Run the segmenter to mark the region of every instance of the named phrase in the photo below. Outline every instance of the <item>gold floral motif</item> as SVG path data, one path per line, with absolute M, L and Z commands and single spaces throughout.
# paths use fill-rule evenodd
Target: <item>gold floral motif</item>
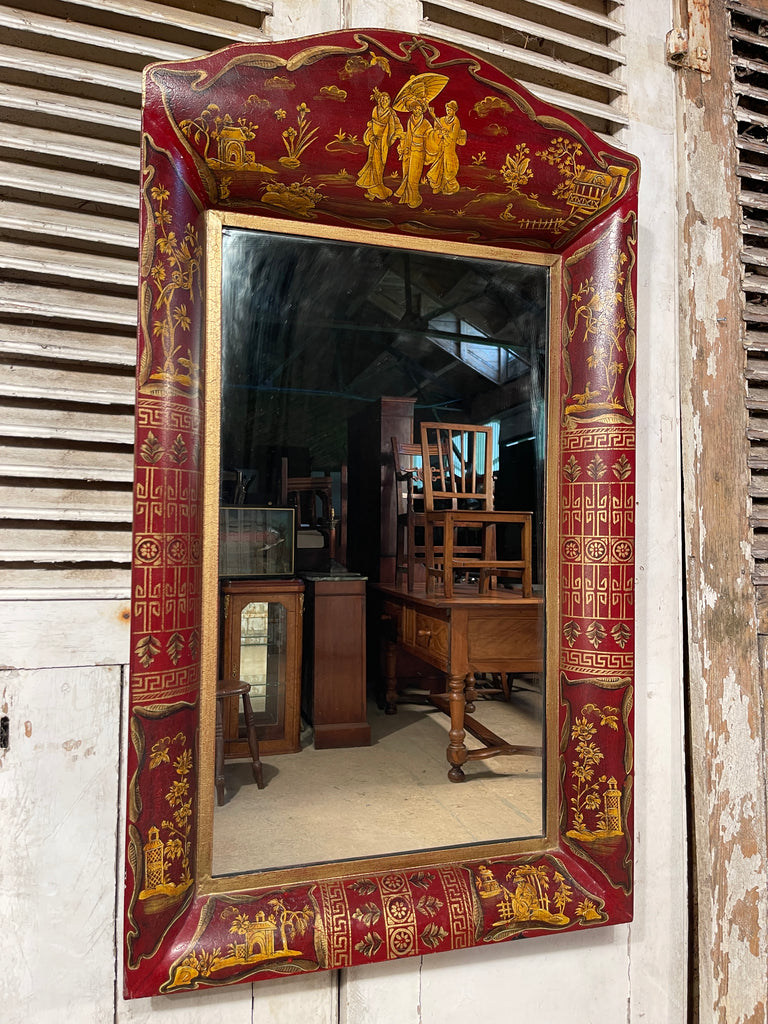
M 563 635 L 572 648 L 581 633 L 581 628 L 575 621 L 570 621 L 563 626 Z
M 507 186 L 508 190 L 515 194 L 519 193 L 521 186 L 527 183 L 533 176 L 533 171 L 530 166 L 530 148 L 524 143 L 520 143 L 515 146 L 514 156 L 508 153 L 501 169 L 501 174 Z
M 191 331 L 192 322 L 187 302 L 193 306 L 200 299 L 200 278 L 202 251 L 196 228 L 188 223 L 180 240 L 172 227 L 172 214 L 164 205 L 170 194 L 163 186 L 154 186 L 149 192 L 155 201 L 154 218 L 157 229 L 153 262 L 150 274 L 157 293 L 153 295 L 153 311 L 157 316 L 152 325 L 152 335 L 160 340 L 162 356 L 159 367 L 150 374 L 149 381 L 170 383 L 185 390 L 199 387 L 199 366 L 192 356 L 191 346 L 187 345 L 184 355 L 180 338 Z M 185 294 L 188 302 L 182 301 Z
M 586 629 L 586 634 L 590 643 L 597 649 L 605 638 L 607 634 L 604 626 L 599 622 L 596 621 L 589 624 Z
M 184 646 L 183 638 L 180 633 L 174 632 L 169 639 L 167 646 L 168 655 L 173 664 L 176 665 L 180 659 Z
M 443 903 L 437 896 L 422 896 L 416 904 L 416 909 L 422 913 L 429 916 L 433 916 L 443 907 Z
M 618 646 L 623 650 L 630 638 L 631 632 L 626 623 L 616 623 L 611 630 L 611 634 Z
M 136 656 L 144 667 L 147 668 L 161 650 L 161 646 L 157 639 L 150 634 L 140 638 L 136 644 L 135 649 Z
M 584 704 L 580 715 L 576 717 L 571 730 L 571 739 L 576 741 L 576 757 L 570 766 L 570 773 L 575 780 L 575 789 L 569 800 L 571 827 L 566 833 L 569 837 L 587 841 L 623 835 L 621 816 L 621 795 L 615 778 L 609 778 L 604 775 L 595 778 L 597 766 L 604 760 L 604 754 L 595 739 L 599 727 L 618 731 L 619 708 L 612 706 L 600 707 L 592 703 Z M 592 827 L 587 823 L 590 816 Z
M 563 470 L 565 478 L 570 482 L 573 483 L 578 479 L 581 474 L 581 468 L 574 455 L 571 455 Z
M 185 442 L 181 433 L 179 433 L 172 444 L 170 452 L 170 457 L 175 464 L 182 465 L 187 459 L 189 453 Z
M 355 945 L 355 949 L 364 956 L 373 957 L 378 951 L 384 941 L 377 933 L 369 932 L 362 940 Z
M 366 903 L 357 908 L 353 913 L 352 917 L 369 927 L 377 923 L 381 916 L 381 910 L 379 906 L 373 903 Z
M 420 937 L 423 943 L 433 949 L 437 948 L 444 939 L 448 936 L 448 932 L 441 926 L 434 922 L 430 922 L 424 929 Z
M 377 891 L 376 883 L 371 879 L 358 879 L 349 884 L 349 888 L 360 895 L 370 895 Z
M 624 456 L 623 454 L 613 467 L 613 472 L 617 479 L 621 481 L 625 480 L 631 473 L 631 465 L 625 454 Z
M 139 900 L 147 900 L 159 897 L 177 897 L 189 888 L 192 883 L 190 868 L 192 801 L 188 776 L 192 769 L 192 752 L 185 746 L 186 738 L 185 733 L 178 733 L 174 738 L 164 737 L 156 742 L 151 749 L 149 757 L 149 771 L 171 761 L 169 750 L 172 744 L 180 743 L 182 748 L 174 763 L 176 778 L 171 783 L 165 798 L 172 810 L 171 819 L 162 820 L 161 827 L 154 825 L 148 829 L 148 841 L 144 844 L 145 884 L 139 895 Z M 180 870 L 174 881 L 170 865 L 179 860 Z
M 145 462 L 152 464 L 157 463 L 164 453 L 164 449 L 154 434 L 150 430 L 141 446 L 140 450 L 141 456 Z
M 295 168 L 300 165 L 300 158 L 304 151 L 315 142 L 319 127 L 310 128 L 308 115 L 311 109 L 304 103 L 297 105 L 297 128 L 290 126 L 282 132 L 283 143 L 289 155 L 279 158 L 279 162 L 286 167 Z
M 586 361 L 590 374 L 585 384 L 583 393 L 571 395 L 565 414 L 588 410 L 607 414 L 625 410 L 623 397 L 619 392 L 627 362 L 626 339 L 627 321 L 623 312 L 616 314 L 623 309 L 628 257 L 625 252 L 613 252 L 610 269 L 605 281 L 599 283 L 591 276 L 585 278 L 571 296 L 572 309 L 567 330 L 569 347 L 577 333 L 583 343 L 591 349 Z

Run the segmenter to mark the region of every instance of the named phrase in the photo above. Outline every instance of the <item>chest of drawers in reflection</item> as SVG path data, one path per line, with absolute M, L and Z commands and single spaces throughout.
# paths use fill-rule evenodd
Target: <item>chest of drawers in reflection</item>
M 301 680 L 303 583 L 298 580 L 237 580 L 222 582 L 221 599 L 222 621 L 222 670 L 225 678 L 242 680 L 250 685 L 250 697 L 256 723 L 261 755 L 290 753 L 299 751 Z M 224 752 L 226 760 L 249 756 L 242 705 L 232 699 L 224 710 Z

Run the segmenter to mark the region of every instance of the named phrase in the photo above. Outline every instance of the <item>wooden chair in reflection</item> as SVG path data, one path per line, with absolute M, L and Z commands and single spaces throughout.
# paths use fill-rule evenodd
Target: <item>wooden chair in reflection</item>
M 284 503 L 297 509 L 298 530 L 314 531 L 324 538 L 329 560 L 345 565 L 346 561 L 347 531 L 347 503 L 348 481 L 346 464 L 342 464 L 340 475 L 340 510 L 338 516 L 333 506 L 333 483 L 331 475 L 321 476 L 291 477 L 287 475 L 287 460 L 283 459 L 283 485 Z
M 408 591 L 414 591 L 418 565 L 422 581 L 424 577 L 424 562 L 425 552 L 423 536 L 424 516 L 422 455 L 421 444 L 401 441 L 395 435 L 391 439 L 395 478 L 396 510 L 397 515 L 395 584 L 405 575 Z
M 428 594 L 434 592 L 438 582 L 442 581 L 444 597 L 453 597 L 454 576 L 458 572 L 477 574 L 479 593 L 483 594 L 496 584 L 499 576 L 519 578 L 524 598 L 532 595 L 532 512 L 495 511 L 493 493 L 493 448 L 491 427 L 461 424 L 426 422 L 421 424 L 421 443 L 423 464 L 426 589 Z M 497 526 L 519 526 L 519 558 L 500 557 L 497 553 Z M 479 547 L 476 554 L 459 545 L 458 537 L 470 530 L 479 534 Z
M 405 576 L 407 588 L 410 593 L 425 583 L 425 540 L 424 536 L 425 518 L 423 468 L 423 451 L 421 442 L 405 442 L 393 435 L 391 439 L 395 478 L 395 486 L 397 510 L 396 557 L 396 584 Z M 479 555 L 481 551 L 479 546 L 455 546 L 454 554 Z M 429 452 L 430 459 L 437 458 L 438 449 L 434 446 Z M 435 548 L 438 556 L 442 553 L 442 546 Z

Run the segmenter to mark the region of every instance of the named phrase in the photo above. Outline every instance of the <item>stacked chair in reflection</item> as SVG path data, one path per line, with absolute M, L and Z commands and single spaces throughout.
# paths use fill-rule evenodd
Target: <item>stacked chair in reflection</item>
M 392 437 L 397 499 L 397 577 L 405 575 L 409 592 L 424 578 L 427 594 L 436 594 L 439 584 L 446 599 L 453 596 L 455 579 L 477 579 L 478 594 L 487 594 L 500 577 L 519 580 L 523 597 L 532 595 L 532 512 L 503 511 L 494 509 L 492 427 L 450 423 L 426 422 L 421 425 L 420 443 L 407 443 Z M 519 534 L 517 557 L 499 556 L 498 527 L 515 527 Z

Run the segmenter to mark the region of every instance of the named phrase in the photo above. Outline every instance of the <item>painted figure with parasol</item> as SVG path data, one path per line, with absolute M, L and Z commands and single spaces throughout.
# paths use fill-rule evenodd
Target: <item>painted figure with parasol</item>
M 423 203 L 419 187 L 425 165 L 432 162 L 438 154 L 437 140 L 432 125 L 425 116 L 428 111 L 434 119 L 430 103 L 450 81 L 446 76 L 433 73 L 424 73 L 410 78 L 398 93 L 392 105 L 396 111 L 410 113 L 404 135 L 399 141 L 399 151 L 402 167 L 402 183 L 396 193 L 401 203 L 415 209 Z

